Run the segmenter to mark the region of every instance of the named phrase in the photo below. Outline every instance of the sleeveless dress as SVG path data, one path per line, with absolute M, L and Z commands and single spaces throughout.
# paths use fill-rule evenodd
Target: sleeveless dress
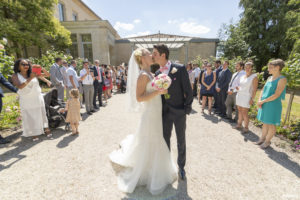
M 253 74 L 248 77 L 245 75 L 240 78 L 239 89 L 237 92 L 236 99 L 236 105 L 245 108 L 250 108 L 250 103 L 249 105 L 251 98 L 253 89 L 252 84 L 253 79 L 258 76 L 255 74 Z
M 278 98 L 272 101 L 264 103 L 260 109 L 258 110 L 257 119 L 265 124 L 280 125 L 281 119 L 282 108 L 282 104 L 281 100 L 285 99 L 286 90 L 286 86 L 285 88 L 281 94 Z M 275 94 L 279 80 L 286 77 L 282 76 L 281 76 L 276 79 L 272 81 L 268 80 L 265 85 L 263 91 L 263 92 L 261 100 L 263 100 Z
M 161 95 L 157 95 L 157 96 L 148 101 L 144 105 L 141 120 L 139 123 L 137 131 L 134 135 L 130 135 L 120 143 L 121 148 L 113 152 L 109 155 L 110 160 L 115 163 L 125 167 L 125 170 L 118 174 L 118 186 L 121 191 L 128 193 L 132 193 L 137 186 L 145 185 L 151 194 L 155 195 L 161 193 L 166 187 L 177 179 L 177 168 L 171 157 L 171 154 L 163 137 L 162 116 L 162 104 Z M 146 87 L 146 92 L 149 93 L 154 91 L 150 81 Z M 151 76 L 147 74 L 151 80 Z
M 23 132 L 22 136 L 27 137 L 33 136 L 37 136 L 43 134 L 44 134 L 44 128 L 48 128 L 48 120 L 46 114 L 44 99 L 42 95 L 40 86 L 37 78 L 33 78 L 24 88 L 18 90 L 17 94 L 20 96 L 19 100 L 21 112 L 22 120 L 22 126 Z M 21 84 L 25 82 L 26 80 L 22 75 L 18 73 L 17 75 L 19 80 Z
M 66 118 L 66 122 L 73 123 L 77 123 L 81 120 L 80 109 L 80 103 L 79 99 L 73 98 L 69 100 L 68 99 L 67 105 L 68 103 L 68 110 Z
M 214 92 L 214 86 L 212 86 L 208 91 L 207 89 L 203 84 L 202 82 L 201 85 L 201 89 L 200 91 L 201 95 L 206 96 L 211 96 L 209 97 L 213 96 Z M 212 71 L 210 75 L 207 75 L 207 71 L 205 71 L 203 75 L 204 75 L 204 83 L 205 81 L 206 85 L 210 85 L 213 81 L 214 75 L 213 77 L 213 73 Z

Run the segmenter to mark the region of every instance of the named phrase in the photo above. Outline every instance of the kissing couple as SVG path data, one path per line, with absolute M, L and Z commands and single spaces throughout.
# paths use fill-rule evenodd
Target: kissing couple
M 165 44 L 154 45 L 152 54 L 149 50 L 142 48 L 137 49 L 132 54 L 129 62 L 126 97 L 128 102 L 128 110 L 141 113 L 141 117 L 135 134 L 127 136 L 120 144 L 121 148 L 112 152 L 109 157 L 112 162 L 125 167 L 123 171 L 118 174 L 118 186 L 121 191 L 131 194 L 138 185 L 145 185 L 151 194 L 155 195 L 163 192 L 166 187 L 176 181 L 178 176 L 185 181 L 186 145 L 185 133 L 186 129 L 186 115 L 190 114 L 192 108 L 193 96 L 188 74 L 185 66 L 173 63 L 169 60 L 169 49 Z M 152 79 L 160 74 L 167 74 L 172 80 L 171 84 L 167 90 L 157 90 L 152 87 Z M 177 138 L 178 157 L 177 161 L 178 169 L 171 157 L 170 148 L 170 140 L 174 124 Z M 151 72 L 151 66 L 154 62 L 160 65 L 160 69 L 153 74 Z M 168 93 L 168 99 L 164 96 Z

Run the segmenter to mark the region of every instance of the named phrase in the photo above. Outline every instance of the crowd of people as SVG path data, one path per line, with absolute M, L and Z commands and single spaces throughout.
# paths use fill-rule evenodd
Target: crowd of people
M 255 102 L 255 98 L 258 86 L 258 77 L 253 71 L 253 64 L 250 60 L 244 64 L 242 61 L 235 63 L 235 72 L 232 74 L 228 67 L 229 65 L 229 61 L 224 61 L 222 65 L 221 60 L 216 60 L 214 63 L 215 70 L 212 69 L 212 63 L 210 63 L 205 60 L 203 66 L 200 67 L 196 64 L 188 63 L 186 66 L 189 76 L 194 96 L 198 98 L 200 104 L 202 104 L 202 114 L 205 114 L 206 103 L 208 102 L 208 112 L 211 116 L 213 109 L 214 113 L 227 120 L 231 123 L 236 123 L 236 126 L 232 127 L 239 130 L 244 134 L 249 132 L 249 109 Z M 263 123 L 263 128 L 262 135 L 256 144 L 265 149 L 271 144 L 271 140 L 276 132 L 276 128 L 280 123 L 281 119 L 282 105 L 281 101 L 285 96 L 287 79 L 280 73 L 285 63 L 279 58 L 268 63 L 268 71 L 270 75 L 256 103 L 259 108 L 257 118 L 259 120 Z M 233 111 L 235 111 L 234 117 L 233 115 Z
M 127 73 L 127 68 L 124 64 L 117 67 L 106 65 L 100 65 L 99 60 L 95 60 L 93 66 L 87 60 L 83 61 L 83 68 L 78 72 L 76 68 L 78 63 L 74 60 L 68 62 L 58 57 L 50 68 L 49 72 L 44 68 L 40 66 L 40 73 L 33 72 L 33 65 L 29 60 L 23 59 L 19 59 L 15 61 L 12 78 L 12 84 L 6 80 L 2 74 L 0 74 L 0 82 L 10 90 L 18 94 L 22 119 L 22 126 L 23 132 L 22 136 L 27 137 L 32 137 L 33 141 L 39 140 L 38 136 L 44 134 L 48 137 L 52 135 L 49 128 L 44 99 L 40 85 L 39 80 L 43 81 L 50 87 L 54 87 L 57 91 L 57 99 L 61 104 L 65 104 L 65 108 L 58 112 L 67 112 L 66 117 L 66 122 L 70 123 L 73 135 L 78 134 L 78 126 L 81 119 L 80 109 L 85 105 L 86 115 L 91 115 L 95 112 L 99 111 L 101 107 L 106 105 L 113 92 L 125 93 L 126 89 Z M 4 92 L 0 88 L 0 113 L 2 109 L 2 97 L 4 97 Z M 10 142 L 0 136 L 0 144 L 4 144 Z
M 45 133 L 49 138 L 51 134 L 46 116 L 45 105 L 38 79 L 44 82 L 50 87 L 55 87 L 58 92 L 58 100 L 64 102 L 67 98 L 66 107 L 62 112 L 68 111 L 67 120 L 71 125 L 72 129 L 72 134 L 78 134 L 78 123 L 81 118 L 80 113 L 80 109 L 85 105 L 86 115 L 91 115 L 107 104 L 112 95 L 112 91 L 123 93 L 126 91 L 127 72 L 127 67 L 123 65 L 118 66 L 100 65 L 100 60 L 95 60 L 93 66 L 87 61 L 83 61 L 83 68 L 79 71 L 75 60 L 71 60 L 69 63 L 61 58 L 56 58 L 54 63 L 51 67 L 49 72 L 42 67 L 41 74 L 38 75 L 32 71 L 32 64 L 27 59 L 18 59 L 14 65 L 14 73 L 12 77 L 13 86 L 0 73 L 0 82 L 6 87 L 12 91 L 17 92 L 20 98 L 20 106 L 22 119 L 23 136 L 28 137 L 33 137 L 33 140 L 38 140 L 38 136 Z M 229 70 L 229 61 L 225 61 L 215 60 L 213 69 L 212 63 L 205 61 L 201 68 L 196 64 L 188 63 L 186 66 L 194 96 L 202 106 L 202 114 L 205 114 L 206 107 L 208 107 L 208 114 L 216 114 L 232 123 L 236 123 L 235 129 L 241 130 L 243 134 L 249 131 L 249 113 L 250 106 L 254 104 L 258 83 L 257 75 L 253 71 L 253 64 L 250 60 L 244 64 L 242 61 L 235 63 L 235 71 L 234 73 Z M 270 75 L 259 97 L 257 104 L 259 109 L 257 118 L 263 122 L 263 131 L 262 135 L 257 143 L 262 148 L 266 148 L 271 144 L 271 140 L 276 132 L 276 126 L 280 124 L 282 106 L 280 101 L 285 98 L 286 78 L 280 74 L 281 70 L 284 66 L 284 62 L 279 59 L 269 62 L 268 69 Z M 0 113 L 2 108 L 2 98 L 4 95 L 2 90 L 0 90 Z M 0 136 L 0 143 L 5 143 L 9 142 Z M 50 76 L 50 81 L 45 78 Z M 72 113 L 73 117 L 68 113 Z

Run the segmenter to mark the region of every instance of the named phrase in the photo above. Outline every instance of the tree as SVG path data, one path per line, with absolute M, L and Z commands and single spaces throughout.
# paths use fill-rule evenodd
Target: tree
M 289 103 L 288 103 L 286 115 L 283 124 L 284 124 L 288 121 L 289 121 L 292 104 L 295 93 L 295 91 L 300 89 L 300 53 L 295 53 L 293 54 L 292 54 L 287 62 L 287 66 L 283 68 L 282 73 L 287 79 L 288 80 L 287 84 L 287 88 L 292 91 L 290 93 Z
M 248 58 L 250 55 L 249 45 L 246 42 L 244 38 L 243 32 L 241 29 L 240 23 L 235 24 L 231 23 L 229 25 L 225 24 L 223 24 L 221 28 L 219 30 L 219 36 L 220 42 L 219 47 L 219 51 L 221 51 L 221 55 L 229 59 L 233 59 L 237 57 L 244 59 Z
M 286 36 L 286 40 L 290 42 L 293 46 L 293 47 L 292 51 L 290 55 L 293 56 L 295 52 L 296 53 L 300 53 L 300 1 L 298 0 L 290 0 L 288 3 L 288 5 L 289 11 L 286 13 L 285 18 L 288 24 L 290 24 L 290 26 L 287 31 Z
M 5 38 L 9 41 L 9 45 L 7 47 L 7 52 L 10 54 L 15 52 L 19 58 L 21 49 L 28 46 L 36 46 L 42 48 L 47 48 L 51 45 L 53 45 L 58 49 L 63 49 L 71 44 L 70 32 L 64 28 L 54 16 L 54 7 L 57 3 L 57 0 L 1 0 L 0 7 L 0 38 Z
M 290 43 L 286 40 L 286 32 L 289 26 L 286 20 L 285 15 L 288 10 L 288 0 L 240 0 L 240 7 L 244 8 L 240 22 L 243 33 L 245 40 L 249 45 L 251 50 L 251 55 L 257 57 L 254 61 L 257 67 L 257 71 L 261 71 L 262 66 L 266 65 L 268 61 L 272 58 L 280 58 L 286 60 L 292 48 Z

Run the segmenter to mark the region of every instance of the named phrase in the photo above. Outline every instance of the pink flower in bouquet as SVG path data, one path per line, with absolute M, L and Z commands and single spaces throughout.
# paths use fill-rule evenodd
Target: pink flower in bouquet
M 153 79 L 152 85 L 156 90 L 161 90 L 168 89 L 170 86 L 172 81 L 170 77 L 165 74 L 161 74 L 157 76 Z

